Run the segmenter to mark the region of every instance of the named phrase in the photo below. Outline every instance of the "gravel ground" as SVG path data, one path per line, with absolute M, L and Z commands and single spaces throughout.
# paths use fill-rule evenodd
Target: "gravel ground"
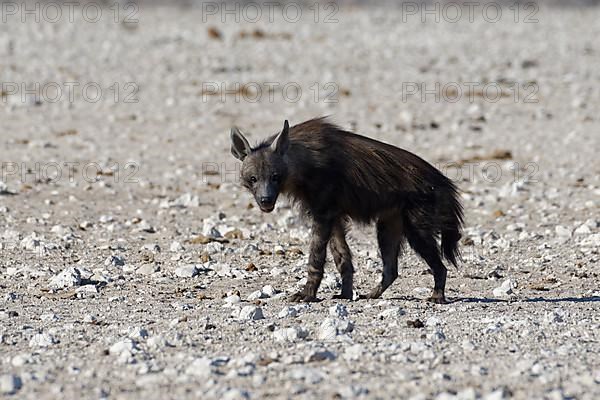
M 430 15 L 425 22 L 399 8 L 306 9 L 298 23 L 275 8 L 273 21 L 265 15 L 256 23 L 248 13 L 236 21 L 195 8 L 160 7 L 122 10 L 116 24 L 109 8 L 95 24 L 76 7 L 73 19 L 23 21 L 10 15 L 0 25 L 1 127 L 0 240 L 0 393 L 10 398 L 201 398 L 206 399 L 277 398 L 596 399 L 600 397 L 599 180 L 600 29 L 598 8 L 521 10 L 518 16 L 507 8 L 497 23 L 477 11 L 472 22 L 464 15 L 456 24 Z M 239 125 L 253 141 L 279 130 L 285 118 L 293 124 L 318 115 L 328 115 L 341 126 L 413 151 L 440 167 L 460 185 L 466 212 L 462 265 L 449 271 L 447 294 L 452 304 L 436 305 L 425 302 L 433 283 L 422 262 L 410 250 L 401 260 L 400 277 L 380 300 L 332 301 L 340 283 L 329 260 L 318 303 L 296 305 L 285 299 L 304 282 L 309 229 L 282 200 L 273 214 L 261 214 L 235 180 L 238 165 L 229 152 L 229 127 Z M 355 226 L 348 239 L 356 260 L 355 291 L 364 294 L 379 278 L 381 267 L 372 227 Z

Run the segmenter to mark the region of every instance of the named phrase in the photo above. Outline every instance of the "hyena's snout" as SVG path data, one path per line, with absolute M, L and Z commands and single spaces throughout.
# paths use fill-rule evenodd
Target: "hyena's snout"
M 267 213 L 273 211 L 278 197 L 278 192 L 274 188 L 269 186 L 265 186 L 255 194 L 255 199 L 261 210 L 262 211 Z
M 262 211 L 270 212 L 274 209 L 276 198 L 267 196 L 262 196 L 258 199 L 258 203 Z

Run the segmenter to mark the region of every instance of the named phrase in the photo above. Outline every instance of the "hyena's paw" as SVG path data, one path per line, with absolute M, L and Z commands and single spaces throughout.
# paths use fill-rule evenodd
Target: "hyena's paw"
M 289 300 L 292 302 L 317 302 L 319 301 L 316 297 L 311 295 L 307 295 L 304 291 L 300 291 L 290 296 Z
M 359 298 L 364 299 L 376 299 L 380 298 L 384 290 L 382 289 L 380 285 L 378 285 L 372 289 L 367 295 L 360 295 Z
M 366 294 L 361 294 L 357 297 L 361 300 L 377 299 L 380 298 L 380 294 L 372 292 L 371 293 L 364 295 Z
M 435 292 L 434 290 L 434 292 L 428 299 L 429 302 L 437 304 L 449 304 L 449 303 L 446 299 L 444 293 Z
M 331 298 L 336 299 L 342 299 L 351 300 L 353 299 L 353 295 L 352 292 L 348 293 L 346 293 L 342 292 L 342 293 L 335 295 Z

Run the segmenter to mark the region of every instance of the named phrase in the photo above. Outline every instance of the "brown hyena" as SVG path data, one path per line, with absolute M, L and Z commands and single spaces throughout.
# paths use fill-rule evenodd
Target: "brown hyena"
M 463 212 L 456 186 L 434 167 L 419 157 L 403 149 L 343 130 L 320 117 L 289 128 L 287 120 L 281 132 L 252 147 L 238 128 L 231 130 L 231 153 L 242 162 L 241 182 L 252 193 L 261 211 L 272 212 L 279 194 L 290 197 L 312 221 L 312 228 L 307 283 L 303 289 L 290 298 L 295 301 L 315 301 L 318 288 L 322 279 L 328 244 L 342 279 L 342 292 L 336 298 L 353 299 L 353 268 L 351 252 L 345 238 L 349 220 L 365 223 L 375 222 L 378 242 L 383 263 L 383 275 L 380 283 L 368 294 L 367 298 L 377 298 L 394 282 L 398 274 L 397 262 L 405 241 L 422 257 L 432 271 L 435 281 L 431 301 L 444 304 L 447 269 L 442 262 L 442 256 L 456 267 L 463 220 Z

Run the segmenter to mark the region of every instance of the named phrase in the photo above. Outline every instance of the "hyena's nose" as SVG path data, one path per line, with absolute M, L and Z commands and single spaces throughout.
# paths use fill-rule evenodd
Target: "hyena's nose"
M 270 197 L 261 197 L 260 200 L 260 205 L 264 206 L 268 206 L 272 205 L 273 201 L 274 200 Z

